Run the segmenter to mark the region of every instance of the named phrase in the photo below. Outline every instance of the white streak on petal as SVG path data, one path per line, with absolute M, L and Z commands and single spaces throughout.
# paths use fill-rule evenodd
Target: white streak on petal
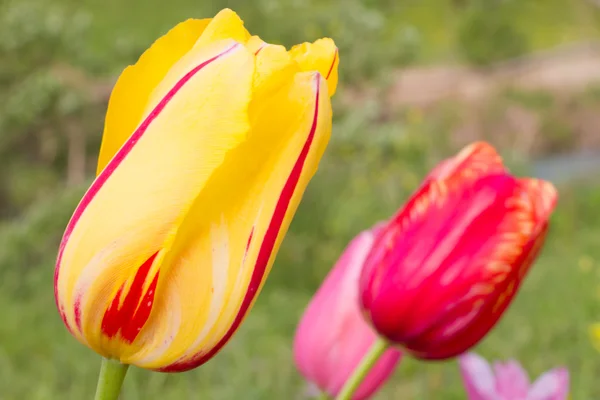
M 227 270 L 230 266 L 227 223 L 222 219 L 222 225 L 216 229 L 214 224 L 211 233 L 211 240 L 213 244 L 213 270 L 218 269 L 223 270 L 224 278 L 222 279 L 223 287 L 222 293 L 218 293 L 216 287 L 212 297 L 211 306 L 210 317 L 203 329 L 198 336 L 194 343 L 178 361 L 183 361 L 190 356 L 197 356 L 199 353 L 197 347 L 205 339 L 216 323 L 216 317 L 223 315 L 230 315 L 237 312 L 236 308 L 239 307 L 239 303 L 235 301 L 227 301 L 224 291 L 226 284 Z M 248 250 L 242 258 L 240 267 L 232 290 L 230 296 L 231 300 L 240 298 L 240 293 L 245 292 L 247 288 L 247 268 L 253 268 L 254 263 L 246 263 L 247 259 L 247 255 L 251 253 L 251 248 L 257 240 L 253 239 Z M 227 252 L 222 253 L 214 251 L 219 247 L 218 242 L 222 246 L 223 240 L 225 240 Z M 256 227 L 262 211 L 262 204 L 258 211 L 254 226 L 254 238 L 256 238 Z M 205 349 L 200 349 L 202 353 L 208 352 L 210 348 Z M 213 282 L 218 278 L 213 277 Z M 220 264 L 226 262 L 226 264 Z
M 205 338 L 212 328 L 220 315 L 223 304 L 226 300 L 226 294 L 228 274 L 230 266 L 229 234 L 224 217 L 222 215 L 220 224 L 211 224 L 210 239 L 212 246 L 212 273 L 213 292 L 211 297 L 209 313 L 207 320 L 203 328 L 194 342 L 190 347 L 192 349 L 196 348 Z

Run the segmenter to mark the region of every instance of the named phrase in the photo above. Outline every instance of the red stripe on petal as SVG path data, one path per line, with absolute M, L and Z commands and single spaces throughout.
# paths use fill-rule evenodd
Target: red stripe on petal
M 54 276 L 54 282 L 55 300 L 60 313 L 65 321 L 65 314 L 60 305 L 57 285 L 63 253 L 70 237 L 77 223 L 93 199 L 108 179 L 131 151 L 147 130 L 150 125 L 164 109 L 171 100 L 185 84 L 201 70 L 206 66 L 235 49 L 240 44 L 236 43 L 221 53 L 210 59 L 205 61 L 194 68 L 178 81 L 174 86 L 157 105 L 115 155 L 94 181 L 83 197 L 76 209 L 67 226 L 59 247 Z
M 254 232 L 254 226 L 253 226 L 250 233 L 247 243 L 245 251 L 247 253 L 250 247 L 252 240 Z
M 195 368 L 212 358 L 229 340 L 242 322 L 256 295 L 265 274 L 272 252 L 289 205 L 300 177 L 317 129 L 319 104 L 320 84 L 321 75 L 317 74 L 315 108 L 311 128 L 305 143 L 293 168 L 282 190 L 259 251 L 253 274 L 241 306 L 232 325 L 223 337 L 209 352 L 189 361 L 178 363 L 159 369 L 164 372 L 180 372 Z
M 148 277 L 150 270 L 158 252 L 156 252 L 140 266 L 129 289 L 121 303 L 120 299 L 123 293 L 124 285 L 120 288 L 108 309 L 105 313 L 103 318 L 101 327 L 102 331 L 107 337 L 112 338 L 120 331 L 124 340 L 131 342 L 137 335 L 138 329 L 132 334 L 130 328 L 134 324 L 136 325 L 133 329 L 141 328 L 146 321 L 149 315 L 149 310 L 142 309 L 137 317 L 137 310 L 145 305 L 139 303 L 149 295 L 153 298 L 158 275 L 157 273 L 145 294 L 143 288 Z M 153 302 L 150 300 L 150 309 Z M 145 318 L 142 317 L 148 312 Z
M 101 329 L 104 334 L 110 338 L 114 337 L 117 333 L 120 327 L 119 320 L 119 306 L 124 286 L 123 284 L 117 292 L 111 303 L 109 307 L 105 313 L 102 322 Z
M 329 70 L 327 74 L 325 79 L 328 80 L 332 72 L 335 65 L 336 61 L 338 57 L 338 50 L 336 47 L 336 51 L 335 51 L 333 60 Z
M 78 294 L 75 300 L 74 307 L 75 322 L 78 329 L 81 330 L 81 305 L 82 295 Z
M 133 316 L 126 326 L 124 326 L 121 332 L 121 335 L 124 340 L 130 343 L 134 341 L 141 330 L 149 318 L 154 302 L 155 293 L 159 275 L 159 273 L 157 273 L 139 305 Z
M 265 43 L 263 43 L 256 51 L 254 54 L 256 57 L 261 51 L 261 50 L 265 48 L 267 44 Z

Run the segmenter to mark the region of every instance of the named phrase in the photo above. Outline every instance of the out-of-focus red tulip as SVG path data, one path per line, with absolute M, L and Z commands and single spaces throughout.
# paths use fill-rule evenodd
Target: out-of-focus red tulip
M 294 353 L 296 364 L 303 375 L 321 390 L 332 396 L 336 396 L 377 338 L 375 333 L 362 318 L 358 301 L 358 282 L 363 262 L 373 243 L 377 227 L 358 235 L 348 246 L 308 306 L 302 318 L 296 334 L 294 345 Z M 385 352 L 365 378 L 351 399 L 355 400 L 368 398 L 380 387 L 390 375 L 400 359 L 401 354 L 398 350 L 390 349 Z
M 441 163 L 428 175 L 421 186 L 382 230 L 365 262 L 360 281 L 360 297 L 365 317 L 382 336 L 421 359 L 446 359 L 464 352 L 481 340 L 496 323 L 512 300 L 529 268 L 543 245 L 547 230 L 549 217 L 556 204 L 557 192 L 550 183 L 535 179 L 518 179 L 508 173 L 495 149 L 487 143 L 479 142 L 468 146 L 456 156 Z

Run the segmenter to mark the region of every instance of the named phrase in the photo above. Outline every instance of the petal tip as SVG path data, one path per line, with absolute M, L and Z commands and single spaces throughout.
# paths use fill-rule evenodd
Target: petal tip
M 483 141 L 478 141 L 468 145 L 461 150 L 453 157 L 443 161 L 429 174 L 428 178 L 437 180 L 450 181 L 455 179 L 472 181 L 487 175 L 505 173 L 506 169 L 504 165 L 501 157 L 494 147 L 488 143 Z
M 555 186 L 550 182 L 533 178 L 524 178 L 519 180 L 523 185 L 529 196 L 533 205 L 535 214 L 538 220 L 548 220 L 558 201 L 558 192 Z

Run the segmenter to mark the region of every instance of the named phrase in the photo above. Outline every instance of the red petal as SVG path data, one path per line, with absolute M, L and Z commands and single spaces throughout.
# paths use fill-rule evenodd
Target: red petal
M 426 180 L 437 180 L 444 181 L 447 186 L 453 187 L 458 184 L 475 181 L 483 176 L 506 173 L 506 170 L 502 162 L 502 159 L 495 149 L 489 144 L 485 142 L 475 142 L 465 147 L 455 156 L 449 159 L 443 161 L 434 168 L 427 177 Z

